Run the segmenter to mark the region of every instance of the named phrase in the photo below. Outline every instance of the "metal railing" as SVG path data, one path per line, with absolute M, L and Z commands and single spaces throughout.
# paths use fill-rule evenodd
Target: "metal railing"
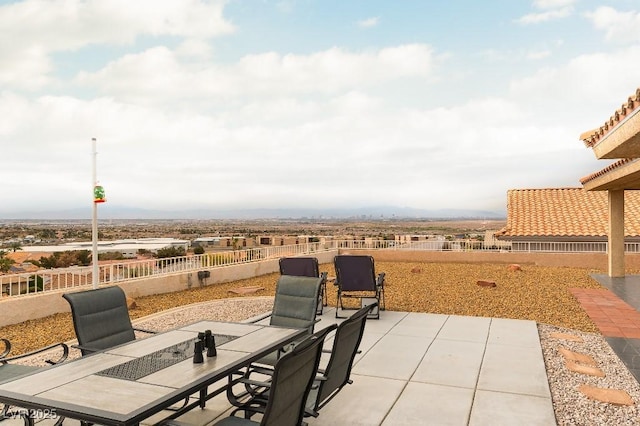
M 123 261 L 98 265 L 99 283 L 117 283 L 125 281 L 137 280 L 152 276 L 156 277 L 182 274 L 219 267 L 252 262 L 261 260 L 316 253 L 329 250 L 318 243 L 307 243 L 294 245 L 262 247 L 240 250 L 213 252 L 197 255 L 155 259 Z M 67 268 L 46 269 L 30 272 L 7 275 L 0 275 L 0 286 L 3 296 L 29 295 L 40 292 L 60 290 L 81 286 L 90 286 L 93 282 L 93 271 L 91 266 L 75 266 Z
M 203 254 L 169 258 L 125 261 L 99 265 L 99 283 L 116 283 L 141 279 L 151 276 L 157 277 L 181 274 L 220 267 L 288 256 L 305 255 L 337 249 L 395 250 L 489 252 L 510 252 L 585 253 L 607 253 L 607 242 L 587 242 L 499 241 L 490 243 L 474 240 L 431 240 L 402 242 L 390 240 L 377 240 L 373 239 L 359 240 L 353 239 L 280 246 L 271 246 L 240 250 L 212 252 Z M 93 275 L 91 266 L 49 269 L 8 275 L 0 275 L 0 286 L 3 296 L 15 296 L 92 285 Z M 625 243 L 625 252 L 630 253 L 640 253 L 640 243 Z

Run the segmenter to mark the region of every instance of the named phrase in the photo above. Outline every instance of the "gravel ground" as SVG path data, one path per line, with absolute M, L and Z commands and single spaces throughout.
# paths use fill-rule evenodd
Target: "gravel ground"
M 588 276 L 592 271 L 576 268 L 556 268 L 525 265 L 518 271 L 508 270 L 507 265 L 476 264 L 392 263 L 376 262 L 376 270 L 386 272 L 386 292 L 387 309 L 391 310 L 509 318 L 534 320 L 538 323 L 544 357 L 558 425 L 639 425 L 637 405 L 640 401 L 640 386 L 613 352 L 590 319 L 567 289 L 576 287 L 587 288 L 603 288 Z M 130 311 L 136 325 L 158 330 L 168 329 L 199 319 L 239 321 L 270 311 L 278 273 L 255 278 L 164 295 L 150 296 L 136 299 L 137 307 Z M 55 342 L 73 340 L 74 335 L 70 314 L 59 314 L 47 318 L 0 328 L 0 337 L 9 338 L 14 344 L 16 354 Z M 629 407 L 621 407 L 589 400 L 576 389 L 581 384 L 588 384 L 604 388 L 622 389 L 629 393 L 636 405 Z M 563 358 L 557 351 L 561 346 L 593 357 L 607 376 L 599 378 L 571 372 L 565 367 Z M 229 289 L 243 286 L 261 286 L 265 289 L 253 294 L 229 299 Z M 549 335 L 556 331 L 573 334 L 583 338 L 585 343 L 577 343 L 554 338 Z M 476 286 L 478 280 L 496 281 L 496 287 L 488 288 Z M 335 292 L 329 283 L 329 305 L 335 305 Z M 332 265 L 321 265 L 321 270 L 334 275 Z M 198 304 L 181 309 L 174 308 L 191 304 Z

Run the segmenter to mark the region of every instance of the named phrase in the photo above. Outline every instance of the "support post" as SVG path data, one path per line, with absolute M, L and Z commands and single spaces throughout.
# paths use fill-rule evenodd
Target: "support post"
M 625 269 L 624 230 L 624 190 L 608 190 L 609 219 L 608 248 L 608 272 L 610 277 L 625 277 Z

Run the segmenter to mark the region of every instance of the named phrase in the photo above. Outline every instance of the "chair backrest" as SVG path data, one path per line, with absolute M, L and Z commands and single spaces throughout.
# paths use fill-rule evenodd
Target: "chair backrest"
M 101 350 L 134 340 L 135 336 L 131 321 L 129 316 L 125 293 L 119 286 L 108 287 L 85 291 L 65 294 L 62 296 L 70 303 L 74 327 L 79 345 L 94 350 Z M 88 351 L 82 350 L 84 356 Z
M 311 277 L 320 277 L 318 259 L 314 257 L 284 257 L 279 260 L 280 275 L 302 276 Z
M 277 283 L 273 309 L 269 325 L 298 328 L 307 328 L 311 334 L 315 323 L 315 318 L 322 279 L 318 278 L 283 275 L 279 279 Z
M 339 255 L 334 257 L 334 263 L 336 274 L 336 283 L 342 291 L 376 291 L 376 278 L 373 257 L 364 255 Z
M 302 424 L 307 397 L 316 376 L 322 352 L 322 347 L 327 334 L 336 328 L 335 323 L 329 327 L 319 331 L 303 340 L 290 351 L 281 357 L 276 364 L 272 378 L 268 401 L 264 413 L 261 425 L 294 426 Z
M 313 410 L 315 411 L 323 406 L 344 386 L 350 382 L 350 376 L 354 360 L 363 336 L 368 313 L 377 304 L 375 303 L 360 309 L 339 325 L 336 331 L 330 358 L 323 375 L 325 380 L 320 381 L 315 400 L 311 401 Z

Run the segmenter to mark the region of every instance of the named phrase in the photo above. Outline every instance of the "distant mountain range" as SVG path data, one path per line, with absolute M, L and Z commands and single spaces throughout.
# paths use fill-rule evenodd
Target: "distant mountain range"
M 161 210 L 141 209 L 102 204 L 99 208 L 98 215 L 100 220 L 119 219 L 188 219 L 196 220 L 217 219 L 299 219 L 307 218 L 342 219 L 350 218 L 375 219 L 429 218 L 434 219 L 459 219 L 463 218 L 486 219 L 505 219 L 505 214 L 501 212 L 467 209 L 419 209 L 407 207 L 384 206 L 353 208 L 318 208 L 242 209 L 227 209 Z M 92 213 L 90 208 L 77 208 L 79 209 L 36 211 L 6 211 L 0 210 L 0 219 L 25 220 L 41 220 L 45 219 L 58 220 L 91 219 Z

